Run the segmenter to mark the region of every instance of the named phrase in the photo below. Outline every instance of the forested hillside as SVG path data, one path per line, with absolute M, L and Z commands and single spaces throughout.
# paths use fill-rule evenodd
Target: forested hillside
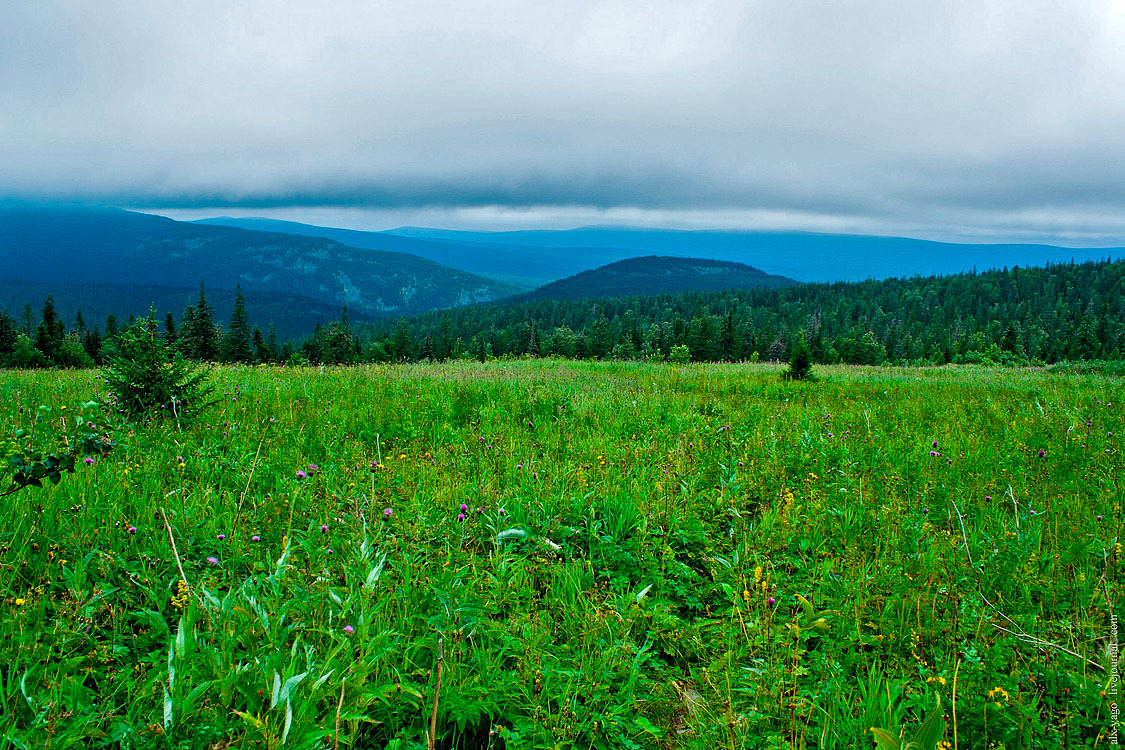
M 717 291 L 740 288 L 777 288 L 798 283 L 791 279 L 766 273 L 756 268 L 740 263 L 704 259 L 662 256 L 648 256 L 619 261 L 548 284 L 524 295 L 519 299 L 574 299 L 621 296 L 641 293 L 650 294 L 698 291 Z
M 595 300 L 534 300 L 477 306 L 366 326 L 362 331 L 370 357 L 396 359 L 455 356 L 550 355 L 603 358 L 668 357 L 676 347 L 687 346 L 687 356 L 698 361 L 786 359 L 793 344 L 804 337 L 816 362 L 881 363 L 994 361 L 1120 359 L 1125 351 L 1125 261 L 1107 261 L 914 279 L 803 285 L 786 288 L 621 297 Z

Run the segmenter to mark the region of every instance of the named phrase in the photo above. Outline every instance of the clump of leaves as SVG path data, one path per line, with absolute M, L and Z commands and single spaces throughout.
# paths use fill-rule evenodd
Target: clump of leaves
M 885 730 L 872 727 L 870 731 L 875 735 L 877 750 L 935 750 L 941 742 L 946 726 L 939 706 L 927 718 L 919 728 L 912 740 L 905 741 Z
M 118 408 L 129 417 L 167 415 L 180 419 L 191 416 L 212 403 L 207 397 L 215 390 L 206 383 L 211 368 L 187 359 L 159 333 L 154 312 L 120 334 L 114 351 L 108 355 L 102 374 L 109 388 L 116 398 Z
M 116 445 L 110 436 L 111 429 L 105 420 L 101 405 L 93 401 L 83 402 L 72 420 L 62 419 L 63 430 L 44 440 L 44 430 L 21 429 L 0 441 L 0 457 L 7 487 L 0 492 L 0 496 L 12 494 L 28 486 L 40 487 L 45 480 L 57 485 L 65 473 L 74 473 L 79 460 L 92 460 L 108 453 Z M 50 417 L 48 406 L 40 409 L 36 423 L 47 422 Z

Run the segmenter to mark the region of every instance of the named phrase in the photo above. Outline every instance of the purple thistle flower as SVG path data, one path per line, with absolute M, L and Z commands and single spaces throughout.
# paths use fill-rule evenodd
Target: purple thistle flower
M 458 522 L 459 521 L 463 521 L 467 518 L 466 517 L 464 513 L 459 513 L 457 517 Z
M 463 502 L 460 506 L 460 511 L 465 512 L 469 510 L 469 508 L 466 503 L 465 505 Z
M 1038 450 L 1038 457 L 1043 458 L 1045 455 L 1045 450 L 1041 448 L 1041 449 Z
M 934 440 L 932 443 L 932 446 L 935 450 L 938 446 L 938 441 Z
M 317 464 L 310 463 L 308 467 L 308 474 L 314 474 L 318 472 L 319 468 Z
M 86 457 L 83 462 L 87 465 L 91 465 L 95 462 L 93 458 L 91 457 Z
M 306 479 L 308 475 L 304 470 L 297 470 L 295 473 L 296 479 L 301 480 Z
M 986 495 L 985 498 L 985 500 L 990 501 L 992 500 L 992 496 L 990 495 Z
M 130 526 L 127 528 L 127 532 L 132 535 L 136 534 L 137 530 L 138 529 L 134 526 Z
M 215 566 L 219 564 L 219 560 L 213 556 L 208 556 L 205 561 L 210 565 Z
M 776 599 L 772 596 L 768 598 L 767 602 L 769 605 L 773 605 L 776 603 Z
M 224 533 L 220 533 L 215 537 L 219 540 L 224 540 L 226 539 L 226 535 Z
M 355 630 L 352 625 L 347 625 L 343 627 L 343 632 L 348 635 L 354 634 Z
M 383 516 L 389 519 L 393 517 L 394 513 L 393 508 L 388 507 L 383 510 Z
M 253 535 L 251 538 L 252 543 L 253 542 L 260 542 L 261 538 L 257 535 Z
M 324 524 L 320 525 L 320 529 L 322 533 L 326 533 L 328 529 L 328 526 Z

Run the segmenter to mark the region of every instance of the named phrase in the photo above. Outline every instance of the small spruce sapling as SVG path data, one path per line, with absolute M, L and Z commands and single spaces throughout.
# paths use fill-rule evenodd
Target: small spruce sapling
M 102 374 L 109 388 L 116 398 L 118 408 L 129 417 L 166 415 L 181 419 L 189 417 L 212 403 L 207 399 L 214 389 L 206 384 L 210 371 L 210 367 L 189 361 L 159 333 L 154 312 L 121 333 L 114 351 L 108 357 Z
M 786 380 L 797 380 L 814 381 L 815 377 L 812 370 L 811 356 L 807 345 L 802 338 L 795 344 L 789 358 L 789 366 L 782 376 Z

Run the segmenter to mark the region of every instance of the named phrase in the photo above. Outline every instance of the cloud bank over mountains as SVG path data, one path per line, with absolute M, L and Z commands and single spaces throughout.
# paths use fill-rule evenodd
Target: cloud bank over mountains
M 1125 5 L 1121 0 L 1061 2 L 943 1 L 924 3 L 725 2 L 332 2 L 109 2 L 15 2 L 0 11 L 0 198 L 85 201 L 203 213 L 267 214 L 289 218 L 339 217 L 352 226 L 411 223 L 524 227 L 604 223 L 898 233 L 1125 243 Z

